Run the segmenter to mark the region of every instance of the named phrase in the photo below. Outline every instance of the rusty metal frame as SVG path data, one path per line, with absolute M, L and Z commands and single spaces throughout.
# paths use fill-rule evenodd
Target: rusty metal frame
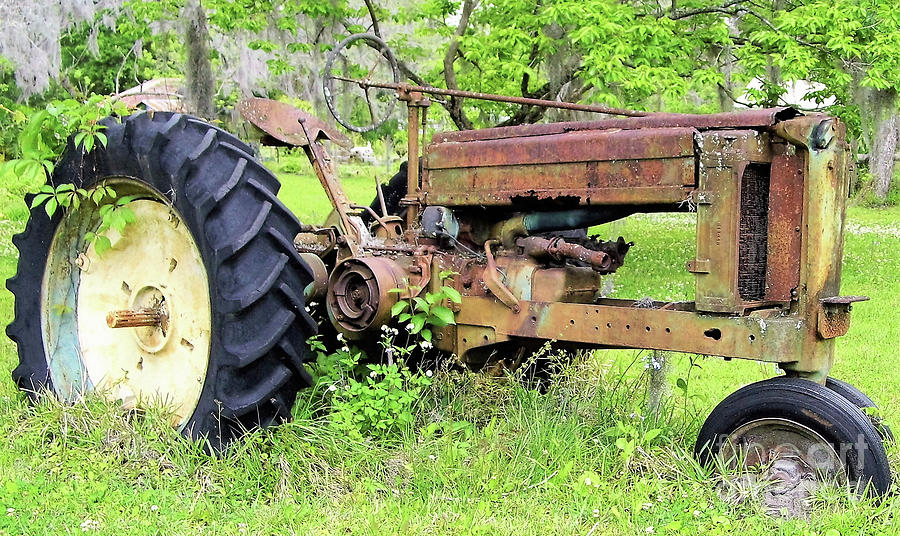
M 459 288 L 464 296 L 455 327 L 449 327 L 438 345 L 461 355 L 482 345 L 525 339 L 555 340 L 607 348 L 647 348 L 775 362 L 790 374 L 823 382 L 834 361 L 834 338 L 847 332 L 850 304 L 858 298 L 839 298 L 845 196 L 848 188 L 847 151 L 842 125 L 830 117 L 815 115 L 778 120 L 778 112 L 754 112 L 750 118 L 733 121 L 740 129 L 729 129 L 714 116 L 703 121 L 721 126 L 692 130 L 692 155 L 665 148 L 665 136 L 678 136 L 686 126 L 682 120 L 670 129 L 641 125 L 641 130 L 654 136 L 636 139 L 629 129 L 606 129 L 600 121 L 596 135 L 584 127 L 578 134 L 536 134 L 532 144 L 511 138 L 511 130 L 501 136 L 471 136 L 461 143 L 449 135 L 426 153 L 426 173 L 447 170 L 468 175 L 471 180 L 483 180 L 487 169 L 497 165 L 515 184 L 538 184 L 534 169 L 546 163 L 540 159 L 566 160 L 571 153 L 600 163 L 632 158 L 636 162 L 657 161 L 657 165 L 672 166 L 680 157 L 690 160 L 696 179 L 679 186 L 683 194 L 697 209 L 697 257 L 688 264 L 697 281 L 697 301 L 683 304 L 654 304 L 643 309 L 626 300 L 599 300 L 592 304 L 530 301 L 531 286 L 518 284 L 540 271 L 522 272 L 514 268 L 522 263 L 514 254 L 502 262 L 508 267 L 507 287 L 518 300 L 519 313 L 489 294 Z M 766 288 L 760 296 L 750 300 L 741 295 L 738 273 L 739 254 L 742 177 L 753 164 L 767 169 L 769 194 L 764 249 L 768 256 L 764 273 Z M 545 187 L 547 198 L 568 197 L 575 205 L 642 204 L 673 201 L 679 197 L 662 199 L 643 183 L 618 185 L 618 194 L 601 200 L 581 196 L 564 186 L 586 179 L 584 173 L 566 173 L 556 177 L 560 188 Z M 423 190 L 430 203 L 441 202 L 462 206 L 486 203 L 486 199 L 473 199 L 472 185 L 436 186 L 427 180 Z M 602 150 L 558 151 L 571 136 L 576 146 L 584 139 L 604 139 Z M 521 157 L 509 149 L 518 142 L 533 148 L 544 142 L 546 152 L 525 151 Z M 515 206 L 517 199 L 494 190 L 497 206 Z M 651 147 L 621 144 L 637 139 L 655 140 Z M 623 122 L 651 122 L 642 119 L 615 120 L 618 127 Z M 525 127 L 526 133 L 552 126 Z M 477 159 L 473 156 L 486 149 L 491 150 Z M 638 180 L 656 180 L 637 173 Z M 470 198 L 454 199 L 451 192 Z
M 775 362 L 790 374 L 824 382 L 834 360 L 834 339 L 847 332 L 851 303 L 860 298 L 839 296 L 845 201 L 849 178 L 844 126 L 824 114 L 803 116 L 788 108 L 700 116 L 663 114 L 600 121 L 514 127 L 437 135 L 425 149 L 422 176 L 414 162 L 408 169 L 406 232 L 387 241 L 373 241 L 344 195 L 321 141 L 330 135 L 315 119 L 291 111 L 289 122 L 257 117 L 259 126 L 284 142 L 303 146 L 339 216 L 339 262 L 351 258 L 391 264 L 395 280 L 415 281 L 416 289 L 439 287 L 436 275 L 447 268 L 460 273 L 452 282 L 462 296 L 455 323 L 435 331 L 435 345 L 464 358 L 472 349 L 517 340 L 552 340 L 604 348 L 658 349 Z M 583 267 L 570 266 L 550 242 L 517 239 L 529 235 L 523 214 L 556 209 L 606 212 L 613 218 L 644 210 L 697 211 L 696 257 L 686 265 L 696 278 L 695 301 L 665 304 L 595 298 L 604 272 L 589 262 Z M 439 239 L 422 237 L 418 228 L 421 208 L 437 204 L 457 211 L 471 248 L 484 250 L 480 260 L 441 248 Z M 429 101 L 422 93 L 431 89 L 398 85 L 399 98 L 407 103 L 410 160 L 419 155 Z M 569 257 L 592 259 L 592 252 L 576 245 L 568 245 Z M 387 295 L 374 304 L 383 310 Z M 548 249 L 549 255 L 536 254 L 535 248 Z

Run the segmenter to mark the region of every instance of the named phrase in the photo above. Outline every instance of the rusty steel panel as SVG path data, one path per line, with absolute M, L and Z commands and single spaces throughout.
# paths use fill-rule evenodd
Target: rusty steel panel
M 766 278 L 766 301 L 790 301 L 791 292 L 799 285 L 801 252 L 801 223 L 803 203 L 803 158 L 798 155 L 780 155 L 774 157 L 771 165 L 768 222 L 768 258 Z
M 271 139 L 263 138 L 265 143 L 271 145 L 282 145 L 302 147 L 309 144 L 307 132 L 311 140 L 319 140 L 326 139 L 336 143 L 346 148 L 352 147 L 352 140 L 343 134 L 312 115 L 286 103 L 263 98 L 251 98 L 239 102 L 237 107 L 243 117 L 268 135 Z M 301 125 L 301 121 L 306 126 L 306 133 Z
M 838 308 L 823 308 L 818 311 L 817 326 L 817 333 L 824 339 L 832 339 L 844 335 L 848 332 L 850 324 L 850 307 Z
M 780 122 L 797 117 L 801 113 L 791 108 L 779 107 L 774 108 L 701 115 L 697 114 L 656 114 L 644 117 L 620 119 L 608 119 L 592 121 L 570 122 L 504 127 L 454 132 L 440 133 L 434 135 L 433 142 L 459 142 L 533 136 L 542 136 L 587 130 L 661 128 L 688 127 L 700 130 L 726 128 L 768 128 Z
M 428 147 L 423 189 L 427 203 L 452 206 L 469 205 L 500 206 L 555 198 L 567 206 L 583 204 L 616 204 L 677 203 L 685 200 L 693 187 L 696 176 L 693 141 L 695 130 L 688 128 L 663 130 L 585 132 L 518 140 L 506 139 L 479 142 L 433 144 Z
M 583 204 L 593 205 L 675 203 L 681 202 L 688 198 L 695 179 L 695 164 L 692 158 L 677 158 L 665 160 L 650 160 L 607 162 L 587 162 L 566 164 L 432 170 L 426 172 L 424 189 L 427 203 L 432 205 L 465 206 L 477 205 L 494 206 L 551 199 L 559 200 L 565 206 Z
M 798 328 L 807 329 L 806 321 L 784 316 L 765 318 L 703 314 L 692 311 L 663 308 L 637 308 L 630 302 L 621 306 L 563 303 L 521 302 L 521 312 L 517 314 L 490 298 L 464 297 L 462 306 L 456 320 L 459 325 L 493 327 L 498 335 L 538 339 L 566 341 L 606 347 L 643 348 L 675 351 L 777 362 L 786 362 L 796 359 L 800 340 L 796 335 Z M 479 345 L 478 341 L 468 340 L 460 352 Z
M 668 129 L 623 130 L 597 130 L 550 135 L 538 137 L 504 138 L 482 141 L 433 143 L 426 148 L 426 169 L 437 169 L 540 164 L 598 161 L 636 160 L 694 156 L 693 138 L 695 130 L 691 128 L 672 128 Z
M 696 275 L 696 308 L 701 311 L 732 312 L 738 309 L 739 299 L 736 292 L 739 224 L 738 219 L 740 205 L 739 186 L 734 168 L 728 167 L 706 169 L 700 176 L 697 196 L 697 258 L 688 268 Z

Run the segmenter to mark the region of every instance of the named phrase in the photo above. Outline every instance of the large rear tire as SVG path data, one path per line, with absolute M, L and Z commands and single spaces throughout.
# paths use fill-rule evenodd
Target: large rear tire
M 108 145 L 85 154 L 71 144 L 53 174 L 52 184 L 71 183 L 86 190 L 99 185 L 111 185 L 118 194 L 138 197 L 129 206 L 137 218 L 121 235 L 111 230 L 112 248 L 99 255 L 84 234 L 98 229 L 101 222 L 97 207 L 87 202 L 48 217 L 42 206 L 32 210 L 25 231 L 13 239 L 20 253 L 17 275 L 6 282 L 15 297 L 15 318 L 6 333 L 18 345 L 19 363 L 12 375 L 17 384 L 33 398 L 45 391 L 72 402 L 91 390 L 131 407 L 162 402 L 172 409 L 172 424 L 194 439 L 206 438 L 214 451 L 222 448 L 245 431 L 288 420 L 297 392 L 312 381 L 304 366 L 306 339 L 317 331 L 305 309 L 304 290 L 313 277 L 291 244 L 301 225 L 276 197 L 280 185 L 275 177 L 251 156 L 251 148 L 224 131 L 189 116 L 169 113 L 141 113 L 118 121 L 106 120 Z M 110 311 L 148 309 L 164 312 L 166 321 L 155 326 L 111 328 L 103 320 Z

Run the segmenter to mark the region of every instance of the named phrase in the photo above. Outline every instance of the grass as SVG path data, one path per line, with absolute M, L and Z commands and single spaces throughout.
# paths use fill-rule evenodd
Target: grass
M 95 398 L 71 407 L 49 401 L 30 406 L 5 374 L 0 379 L 0 534 L 593 534 L 815 534 L 819 535 L 893 533 L 900 502 L 893 496 L 880 503 L 853 500 L 836 492 L 823 494 L 810 520 L 783 520 L 764 516 L 752 501 L 738 501 L 736 492 L 719 496 L 730 484 L 696 465 L 689 453 L 701 421 L 719 400 L 742 385 L 774 374 L 772 365 L 704 358 L 691 370 L 689 356 L 675 356 L 670 381 L 690 376 L 688 396 L 673 396 L 660 420 L 638 418 L 647 389 L 639 351 L 590 355 L 573 363 L 545 396 L 510 381 L 492 380 L 469 374 L 439 374 L 418 410 L 418 425 L 394 442 L 352 441 L 338 435 L 298 403 L 294 422 L 272 430 L 254 432 L 222 458 L 210 458 L 167 426 L 165 416 L 154 410 L 138 416 Z M 880 210 L 853 207 L 846 241 L 843 294 L 868 294 L 873 300 L 856 306 L 850 333 L 839 340 L 835 375 L 860 387 L 880 403 L 890 425 L 900 405 L 900 384 L 895 363 L 900 350 L 900 207 Z M 693 255 L 690 216 L 646 216 L 608 225 L 600 231 L 612 238 L 620 234 L 636 243 L 620 273 L 614 276 L 614 293 L 629 297 L 684 298 L 693 291 L 683 263 Z M 291 156 L 268 162 L 284 182 L 281 197 L 305 222 L 318 223 L 327 216 L 328 203 L 315 178 Z M 19 199 L 29 185 L 0 186 L 0 271 L 4 279 L 15 273 L 15 252 L 8 239 L 24 225 L 25 207 Z M 344 185 L 353 201 L 367 203 L 373 195 L 372 170 L 359 166 L 343 166 Z M 607 431 L 619 422 L 641 440 L 653 428 L 663 432 L 626 460 Z M 10 371 L 17 361 L 14 344 L 0 339 L 0 370 Z M 13 318 L 12 296 L 4 289 L 0 296 L 0 317 L 5 325 Z M 437 433 L 423 429 L 428 422 L 450 424 Z M 891 462 L 897 468 L 897 450 L 890 448 Z M 377 169 L 383 181 L 393 173 Z

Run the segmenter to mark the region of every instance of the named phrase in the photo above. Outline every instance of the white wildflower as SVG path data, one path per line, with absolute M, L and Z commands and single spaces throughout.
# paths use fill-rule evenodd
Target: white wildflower
M 336 336 L 336 340 L 340 342 L 344 341 L 344 337 L 342 333 L 338 332 Z
M 407 331 L 412 332 L 412 331 L 415 327 L 413 323 L 410 323 L 406 325 L 405 328 Z
M 432 344 L 428 341 L 423 341 L 420 345 L 423 350 L 428 350 L 432 348 Z
M 389 333 L 391 328 L 386 324 L 385 324 L 381 326 L 381 331 L 386 332 L 384 333 Z
M 377 372 L 374 370 L 373 370 L 369 373 L 369 377 L 371 378 L 375 378 L 377 376 Z
M 653 526 L 649 526 L 645 528 L 645 533 L 650 534 L 654 534 L 655 532 L 654 528 Z
M 333 384 L 329 386 L 328 389 L 329 392 L 333 392 L 337 390 L 337 386 Z
M 91 530 L 98 530 L 100 525 L 98 521 L 87 518 L 79 525 L 84 533 Z
M 589 477 L 585 477 L 584 482 L 585 485 L 588 486 L 592 486 L 593 484 L 592 479 Z
M 429 378 L 433 376 L 433 374 L 432 370 L 427 370 L 425 374 L 427 378 L 428 376 Z
M 155 504 L 154 504 L 150 506 L 150 510 L 154 512 L 155 512 L 159 510 L 159 506 Z

